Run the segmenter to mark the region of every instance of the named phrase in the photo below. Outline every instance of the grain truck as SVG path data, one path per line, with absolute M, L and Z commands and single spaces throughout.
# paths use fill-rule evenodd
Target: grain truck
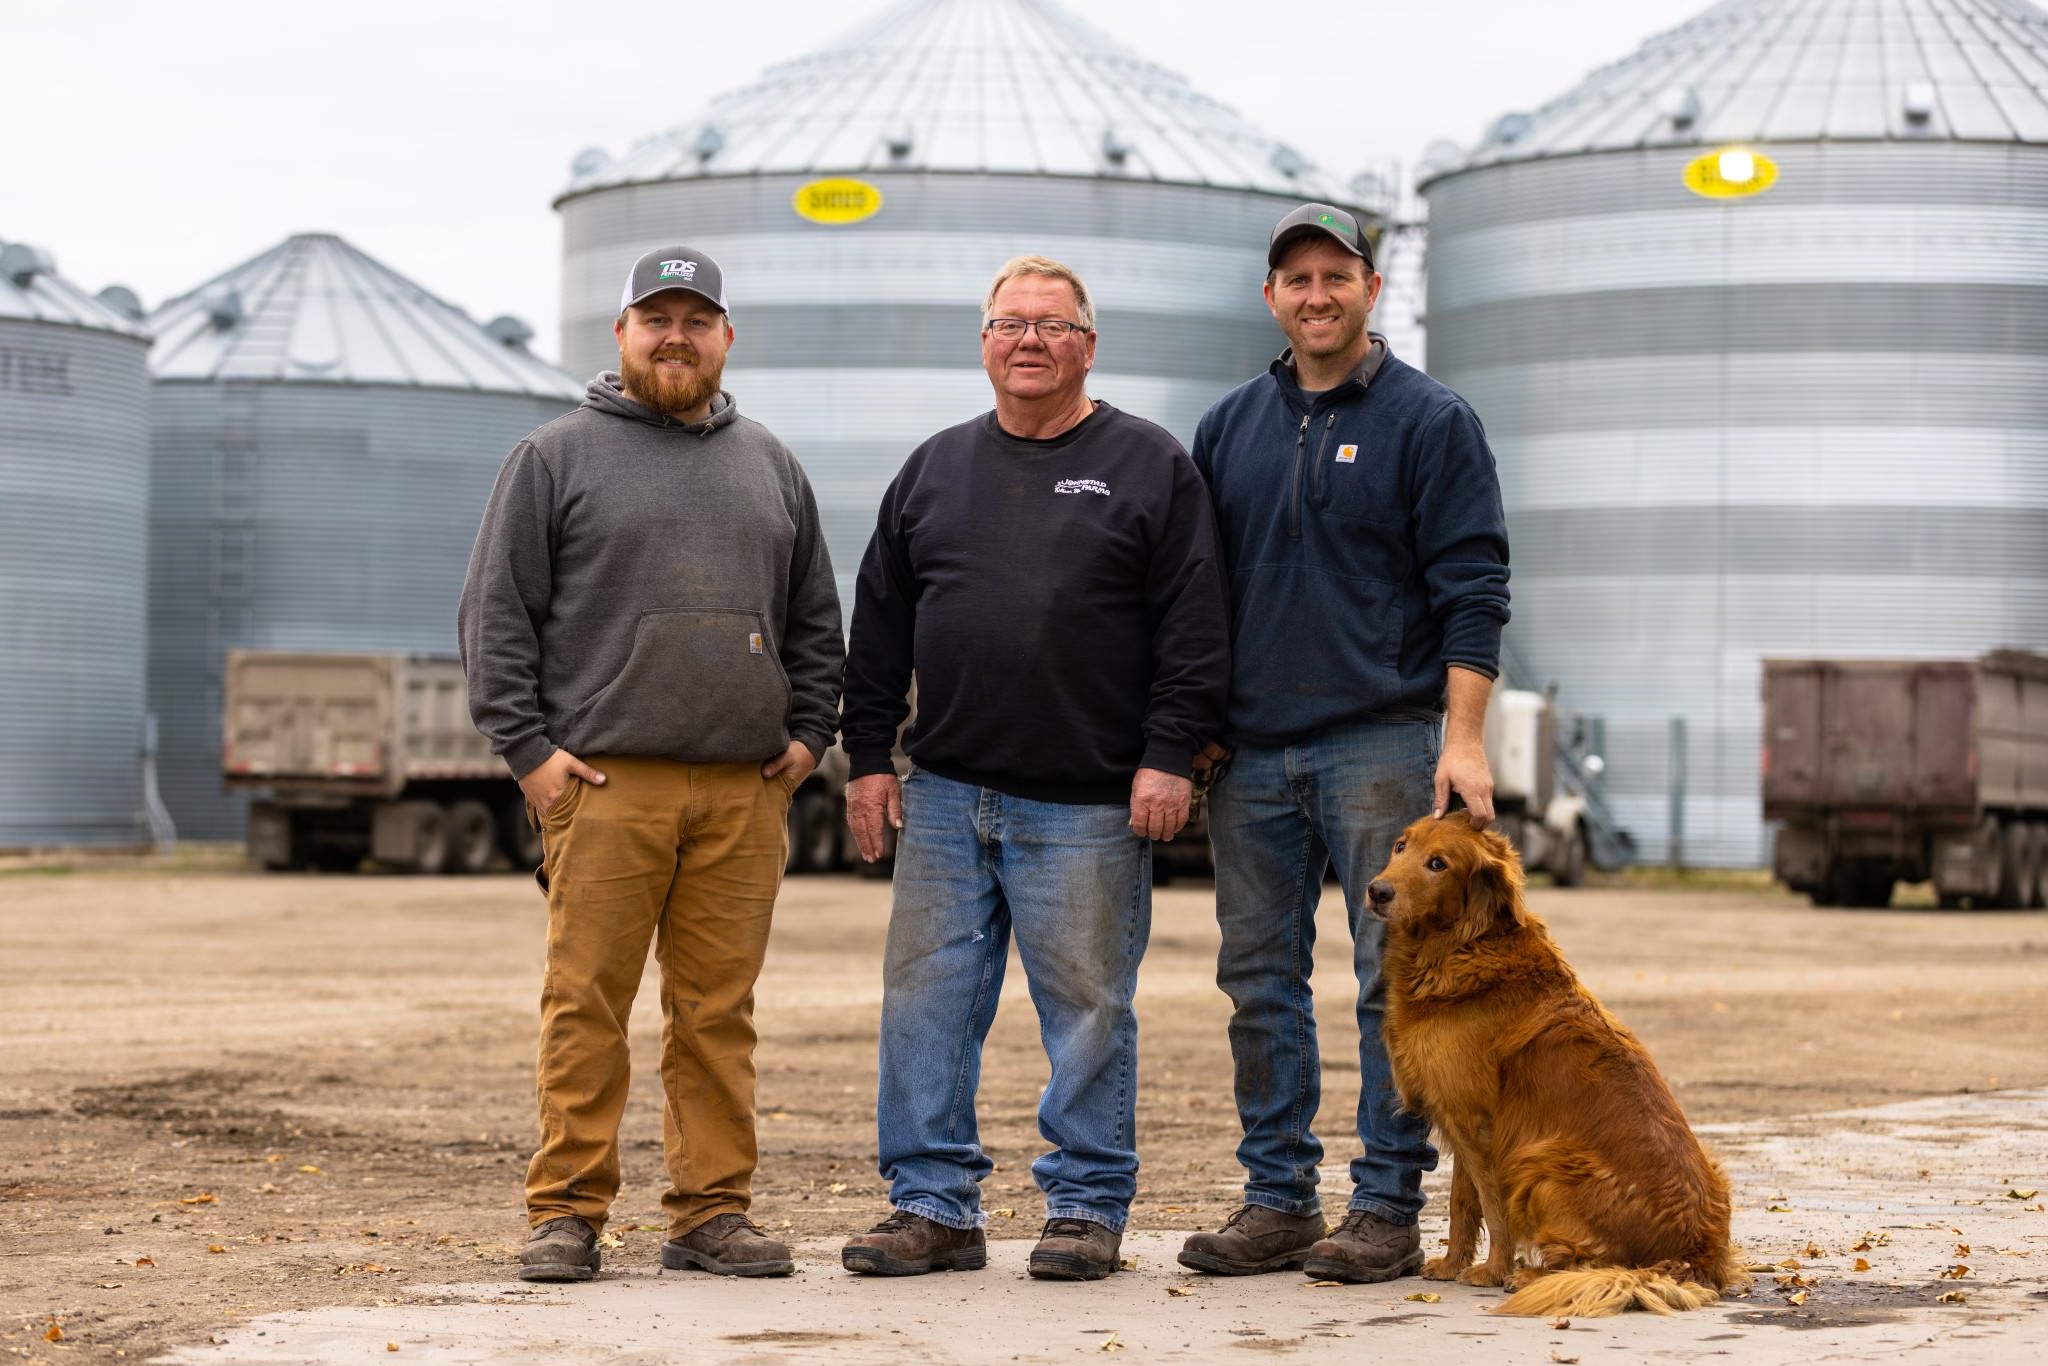
M 540 859 L 540 837 L 528 821 L 521 791 L 471 722 L 464 676 L 458 659 L 422 655 L 232 651 L 227 659 L 223 757 L 224 783 L 252 795 L 247 836 L 250 858 L 268 868 L 354 869 L 366 856 L 385 866 L 418 873 L 483 872 L 502 856 L 515 867 L 532 867 Z M 843 814 L 845 757 L 834 748 L 797 793 L 790 808 L 791 871 L 825 871 L 841 866 L 846 856 Z
M 1773 872 L 1818 905 L 1881 906 L 1889 904 L 1896 882 L 1932 881 L 1943 906 L 2019 908 L 2044 905 L 2044 863 L 2048 863 L 2048 656 L 2001 649 L 1976 660 L 1765 660 L 1763 679 L 1762 785 L 1764 818 L 1777 824 Z

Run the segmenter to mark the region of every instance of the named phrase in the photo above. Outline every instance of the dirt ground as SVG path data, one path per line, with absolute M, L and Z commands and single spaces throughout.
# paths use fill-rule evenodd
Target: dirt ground
M 528 878 L 418 879 L 98 867 L 0 872 L 0 1227 L 0 1351 L 35 1360 L 141 1358 L 282 1308 L 395 1302 L 400 1288 L 504 1276 L 523 1230 L 519 1186 L 534 1127 L 530 1076 L 545 908 Z M 1981 1090 L 2048 1085 L 2048 915 L 1930 911 L 1823 912 L 1764 887 L 1629 885 L 1531 893 L 1584 978 L 1653 1050 L 1696 1124 L 1732 1123 Z M 766 1228 L 830 1238 L 869 1226 L 887 1207 L 875 1167 L 871 1103 L 887 884 L 837 876 L 794 880 L 785 888 L 758 1003 L 762 1159 L 754 1211 Z M 1236 1205 L 1225 999 L 1213 987 L 1213 891 L 1206 883 L 1162 888 L 1141 985 L 1140 1187 L 1134 1230 L 1212 1228 Z M 980 1115 L 998 1168 L 987 1196 L 995 1237 L 1033 1233 L 1042 1208 L 1027 1169 L 1041 1148 L 1031 1113 L 1047 1072 L 1014 963 L 986 1068 Z M 612 1264 L 652 1263 L 658 1242 L 660 1158 L 652 991 L 634 1017 L 636 1078 L 624 1135 L 626 1187 L 614 1215 Z M 1356 1074 L 1342 915 L 1323 914 L 1327 1173 L 1340 1175 L 1356 1144 L 1342 1134 Z

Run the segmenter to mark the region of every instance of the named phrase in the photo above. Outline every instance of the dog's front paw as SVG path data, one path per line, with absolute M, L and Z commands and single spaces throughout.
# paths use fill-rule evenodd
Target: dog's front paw
M 1454 1278 L 1458 1283 L 1476 1287 L 1496 1287 L 1503 1284 L 1505 1278 L 1502 1272 L 1493 1268 L 1489 1263 L 1470 1267 L 1458 1273 Z
M 1428 1260 L 1422 1268 L 1420 1274 L 1424 1279 L 1440 1281 L 1452 1281 L 1458 1279 L 1460 1273 L 1472 1265 L 1470 1259 L 1456 1259 L 1448 1256 Z

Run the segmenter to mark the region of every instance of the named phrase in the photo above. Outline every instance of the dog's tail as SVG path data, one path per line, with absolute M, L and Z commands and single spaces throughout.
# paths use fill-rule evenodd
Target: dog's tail
M 1539 1277 L 1490 1311 L 1500 1315 L 1602 1317 L 1637 1308 L 1662 1315 L 1701 1308 L 1720 1299 L 1720 1291 L 1695 1281 L 1679 1281 L 1663 1270 L 1604 1267 L 1553 1272 Z

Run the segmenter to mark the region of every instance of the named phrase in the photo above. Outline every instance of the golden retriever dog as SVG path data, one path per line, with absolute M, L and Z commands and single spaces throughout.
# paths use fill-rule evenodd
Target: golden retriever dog
M 1471 828 L 1466 812 L 1410 824 L 1368 894 L 1372 912 L 1387 923 L 1383 965 L 1387 989 L 1385 1033 L 1396 1084 L 1406 1105 L 1429 1118 L 1453 1155 L 1448 1253 L 1425 1264 L 1423 1277 L 1511 1290 L 1494 1313 L 1599 1316 L 1637 1307 L 1660 1313 L 1699 1308 L 1749 1280 L 1731 1240 L 1728 1180 L 1696 1139 L 1667 1083 L 1638 1039 L 1579 982 L 1540 919 L 1526 908 L 1520 862 L 1506 838 Z M 1474 1265 L 1482 1221 L 1489 1241 L 1487 1261 Z

